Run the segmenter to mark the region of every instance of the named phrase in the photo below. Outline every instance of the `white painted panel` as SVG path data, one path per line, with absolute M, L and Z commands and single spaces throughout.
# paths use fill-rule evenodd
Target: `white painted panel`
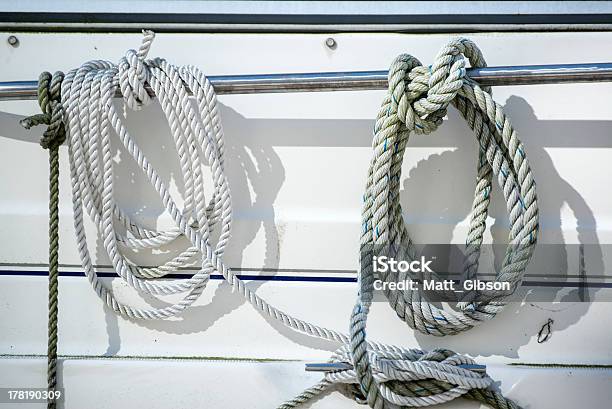
M 372 122 L 383 92 L 368 92 L 230 96 L 220 96 L 228 146 L 228 173 L 235 204 L 236 222 L 234 240 L 226 258 L 229 265 L 248 267 L 355 269 L 360 200 L 369 157 Z M 578 220 L 591 228 L 600 243 L 610 242 L 612 196 L 600 194 L 610 170 L 605 159 L 611 150 L 608 127 L 610 84 L 576 84 L 495 88 L 495 97 L 503 104 L 526 145 L 539 186 L 543 227 L 542 241 L 555 242 L 564 228 L 570 236 Z M 345 34 L 336 36 L 339 46 L 333 53 L 323 46 L 325 35 L 208 35 L 164 34 L 157 37 L 151 55 L 163 55 L 176 64 L 196 64 L 212 75 L 227 74 L 340 70 L 385 68 L 397 53 L 411 52 L 428 64 L 450 35 Z M 416 239 L 463 242 L 474 171 L 475 143 L 467 128 L 454 112 L 447 123 L 432 136 L 415 136 L 404 162 L 406 210 L 415 227 L 411 231 Z M 12 237 L 0 251 L 4 263 L 44 263 L 46 200 L 46 153 L 38 149 L 36 132 L 25 132 L 17 123 L 21 116 L 37 112 L 35 101 L 2 102 L 2 150 L 10 160 L 0 164 L 2 173 L 9 176 L 0 180 L 2 225 Z M 117 60 L 125 48 L 138 46 L 139 35 L 20 34 L 20 48 L 2 48 L 2 78 L 9 80 L 34 79 L 42 69 L 60 68 L 66 70 L 94 57 Z M 536 36 L 529 34 L 472 34 L 492 65 L 600 61 L 606 60 L 605 46 L 612 38 L 612 33 L 540 33 Z M 129 116 L 138 141 L 161 171 L 162 178 L 171 183 L 178 170 L 172 149 L 160 151 L 159 146 L 170 141 L 155 106 Z M 143 217 L 163 218 L 160 205 L 143 179 L 132 179 L 133 165 L 127 161 L 119 168 L 120 198 L 127 200 L 135 193 L 148 205 Z M 80 264 L 71 232 L 72 221 L 67 162 L 63 157 L 62 200 L 63 264 Z M 262 247 L 267 240 L 273 263 L 265 265 Z M 28 161 L 28 172 L 14 172 L 24 159 Z M 561 45 L 572 53 L 548 52 Z M 565 203 L 573 215 L 559 216 Z M 443 215 L 440 222 L 431 224 L 430 215 Z M 494 207 L 494 216 L 503 217 L 503 207 Z M 98 264 L 108 264 L 105 256 L 98 254 Z M 274 247 L 282 247 L 282 256 L 274 255 Z M 274 229 L 263 221 L 276 220 Z M 65 47 L 72 49 L 70 54 L 61 54 Z
M 197 356 L 294 359 L 325 359 L 340 345 L 299 334 L 263 317 L 239 295 L 232 292 L 228 284 L 213 280 L 200 300 L 180 318 L 162 322 L 130 321 L 119 317 L 105 309 L 88 287 L 86 280 L 78 278 L 61 278 L 59 352 L 68 355 L 170 356 Z M 609 344 L 612 321 L 609 302 L 544 303 L 528 301 L 522 304 L 512 303 L 495 319 L 465 333 L 450 337 L 438 338 L 415 333 L 399 319 L 385 302 L 375 303 L 369 322 L 369 335 L 372 339 L 429 350 L 442 347 L 471 355 L 484 362 L 606 363 L 612 360 Z M 44 278 L 22 277 L 16 278 L 0 277 L 0 293 L 2 301 L 2 352 L 10 354 L 43 354 L 46 350 L 46 284 Z M 308 283 L 250 282 L 251 288 L 257 289 L 257 293 L 280 309 L 323 326 L 348 331 L 348 319 L 354 302 L 355 284 L 337 283 Z M 161 302 L 143 302 L 116 279 L 113 286 L 119 297 L 128 298 L 142 306 L 158 306 Z M 549 317 L 555 320 L 552 339 L 543 344 L 536 343 L 537 333 Z M 584 348 L 585 334 L 588 334 L 588 348 Z
M 304 362 L 275 362 L 263 363 L 220 361 L 141 361 L 112 359 L 114 360 L 66 360 L 61 367 L 63 385 L 66 389 L 64 409 L 110 409 L 126 407 L 131 402 L 146 402 L 146 407 L 153 409 L 173 407 L 190 408 L 204 407 L 210 408 L 238 407 L 248 409 L 276 407 L 282 402 L 291 398 L 320 380 L 320 374 L 304 372 Z M 487 370 L 497 382 L 496 386 L 507 396 L 526 408 L 555 409 L 562 407 L 572 408 L 607 409 L 612 396 L 609 385 L 612 380 L 612 371 L 587 369 L 531 369 L 493 365 Z M 29 386 L 45 387 L 40 374 L 45 369 L 45 362 L 40 359 L 0 359 L 0 366 L 7 370 L 0 372 L 0 387 Z M 338 392 L 332 392 L 314 400 L 309 408 L 314 409 L 334 408 L 339 409 L 362 407 Z M 487 407 L 465 399 L 457 399 L 447 404 L 434 407 L 441 409 L 474 409 Z M 44 405 L 24 405 L 29 408 L 44 408 Z
M 304 276 L 351 277 L 357 265 L 360 203 L 369 156 L 372 125 L 383 92 L 368 92 L 233 96 L 219 97 L 227 136 L 227 169 L 234 199 L 236 224 L 226 260 L 229 265 L 249 270 L 270 269 L 266 274 Z M 610 132 L 612 84 L 577 84 L 495 88 L 494 96 L 504 106 L 526 146 L 539 188 L 544 242 L 612 244 L 612 197 L 606 189 L 612 169 Z M 226 286 L 214 280 L 196 306 L 176 321 L 134 324 L 105 310 L 83 277 L 62 277 L 60 284 L 60 353 L 70 355 L 210 356 L 268 358 L 325 359 L 336 346 L 291 332 L 263 318 Z M 529 297 L 523 305 L 513 304 L 493 321 L 460 336 L 440 339 L 414 334 L 385 304 L 375 305 L 370 324 L 371 336 L 377 340 L 425 349 L 441 346 L 477 357 L 482 362 L 610 363 L 612 305 L 607 302 L 577 303 L 535 303 Z M 325 35 L 212 35 L 164 34 L 157 37 L 150 55 L 161 55 L 176 64 L 196 64 L 211 75 L 224 74 L 384 69 L 399 52 L 411 52 L 427 64 L 451 35 L 334 34 L 339 46 L 334 52 L 324 48 Z M 476 158 L 473 137 L 453 112 L 437 133 L 414 138 L 405 156 L 402 200 L 413 236 L 420 242 L 463 242 Z M 36 143 L 38 133 L 21 130 L 17 120 L 38 110 L 33 101 L 0 103 L 0 260 L 3 270 L 41 270 L 46 263 L 47 155 Z M 20 48 L 0 45 L 0 77 L 4 80 L 35 79 L 41 70 L 70 69 L 93 57 L 118 60 L 126 48 L 138 47 L 140 36 L 128 34 L 19 34 Z M 491 65 L 570 63 L 608 60 L 612 33 L 470 34 L 482 48 Z M 45 349 L 46 283 L 44 277 L 0 276 L 0 354 L 43 354 Z M 356 291 L 353 283 L 253 282 L 258 294 L 288 312 L 335 329 L 345 329 Z M 133 130 L 166 181 L 179 185 L 172 149 L 159 149 L 170 141 L 158 117 L 160 111 L 153 107 L 128 117 Z M 124 160 L 119 167 L 120 199 L 126 208 L 152 224 L 168 223 L 148 187 L 139 178 L 132 179 L 133 166 Z M 64 271 L 79 271 L 72 221 L 67 158 L 62 150 L 61 260 Z M 535 408 L 549 407 L 557 400 L 539 402 L 537 383 L 525 376 L 523 393 Z M 82 372 L 100 380 L 110 368 L 86 370 L 74 363 L 66 365 L 66 386 Z M 596 409 L 608 390 L 598 389 L 602 376 L 575 382 L 594 393 L 592 407 Z M 159 301 L 144 300 L 115 279 L 113 284 L 122 300 L 159 306 Z M 539 345 L 534 337 L 549 316 L 555 319 L 551 341 Z M 293 383 L 264 405 L 287 398 L 314 380 L 302 377 L 304 385 Z M 98 264 L 109 264 L 90 226 L 90 244 Z M 611 260 L 595 258 L 586 273 L 604 275 Z M 569 254 L 567 260 L 538 260 L 552 268 L 575 265 Z M 503 206 L 497 202 L 492 213 L 498 227 L 504 224 Z M 571 387 L 559 386 L 565 407 L 572 408 Z M 610 299 L 610 289 L 595 291 L 593 300 Z M 79 389 L 72 407 L 78 407 L 89 389 Z M 305 376 L 297 366 L 278 376 Z M 201 374 L 185 369 L 185 376 L 195 380 Z M 164 257 L 144 255 L 145 261 Z M 207 377 L 216 372 L 203 370 Z

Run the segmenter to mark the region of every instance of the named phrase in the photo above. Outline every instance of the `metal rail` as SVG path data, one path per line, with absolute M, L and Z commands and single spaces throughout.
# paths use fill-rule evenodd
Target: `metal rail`
M 305 364 L 305 371 L 311 372 L 328 372 L 348 370 L 353 369 L 353 365 L 347 363 L 339 362 L 334 363 L 309 363 Z M 479 372 L 483 373 L 486 372 L 486 365 L 472 364 L 461 364 L 456 367 L 470 370 L 474 372 Z
M 208 78 L 218 94 L 243 94 L 266 93 L 345 91 L 386 89 L 387 85 L 387 71 L 356 71 L 354 72 L 294 73 L 286 74 L 271 74 L 212 76 Z M 573 64 L 493 67 L 467 69 L 467 76 L 484 86 L 501 86 L 562 83 L 605 82 L 612 81 L 612 63 L 588 63 L 584 64 Z M 0 100 L 21 99 L 36 99 L 37 81 L 17 81 L 15 82 L 0 82 Z M 149 87 L 148 92 L 154 96 L 153 92 Z

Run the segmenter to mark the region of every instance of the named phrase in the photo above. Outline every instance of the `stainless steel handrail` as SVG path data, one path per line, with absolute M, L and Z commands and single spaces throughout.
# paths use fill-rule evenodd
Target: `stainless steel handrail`
M 209 79 L 218 94 L 243 94 L 266 93 L 347 91 L 385 89 L 387 85 L 387 71 L 357 71 L 349 72 L 298 73 L 210 76 Z M 612 81 L 612 63 L 575 64 L 488 67 L 467 69 L 467 76 L 484 86 L 502 86 L 561 83 L 606 82 Z M 16 81 L 14 82 L 0 82 L 0 100 L 36 98 L 37 81 Z M 148 92 L 153 96 L 153 92 L 149 87 Z

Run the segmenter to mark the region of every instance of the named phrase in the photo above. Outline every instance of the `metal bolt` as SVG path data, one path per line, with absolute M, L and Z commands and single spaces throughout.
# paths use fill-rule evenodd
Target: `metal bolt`
M 326 39 L 325 44 L 329 49 L 334 49 L 337 47 L 337 43 L 336 43 L 335 39 L 330 37 Z
M 19 40 L 16 36 L 12 35 L 10 36 L 9 36 L 7 40 L 8 44 L 15 48 L 19 46 Z

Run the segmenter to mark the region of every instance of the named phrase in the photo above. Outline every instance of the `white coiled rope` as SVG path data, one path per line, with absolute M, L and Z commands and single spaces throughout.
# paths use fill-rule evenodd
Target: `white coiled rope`
M 107 61 L 91 61 L 66 74 L 61 92 L 69 149 L 75 227 L 79 251 L 86 274 L 100 298 L 116 312 L 133 319 L 164 319 L 181 313 L 201 295 L 212 271 L 218 272 L 259 310 L 293 328 L 315 336 L 344 343 L 349 339 L 344 335 L 292 317 L 271 306 L 246 287 L 222 262 L 223 251 L 229 239 L 232 218 L 230 190 L 223 168 L 223 135 L 214 90 L 204 75 L 195 66 L 177 67 L 160 58 L 144 61 L 155 34 L 145 30 L 143 43 L 138 51 L 130 50 L 117 66 Z M 117 89 L 121 90 L 127 107 L 137 110 L 151 101 L 144 84 L 149 83 L 156 95 L 168 122 L 180 160 L 180 167 L 185 183 L 185 206 L 180 210 L 165 185 L 133 139 L 112 102 Z M 113 132 L 150 182 L 176 227 L 165 231 L 156 231 L 139 225 L 116 204 L 113 193 L 113 164 L 110 139 Z M 145 309 L 127 305 L 116 299 L 112 291 L 97 276 L 89 254 L 83 219 L 84 208 L 97 226 L 105 248 L 116 272 L 128 284 L 140 292 L 156 295 L 186 293 L 181 301 L 163 308 Z M 151 268 L 138 267 L 126 254 L 126 250 L 161 247 L 174 241 L 184 236 L 192 244 L 180 254 L 162 265 Z M 201 257 L 201 269 L 190 278 L 173 280 L 147 280 L 162 277 L 186 264 L 196 256 Z M 214 191 L 207 206 L 204 197 L 203 166 L 210 166 Z M 211 244 L 211 231 L 221 229 L 215 245 Z M 122 234 L 117 224 L 121 225 L 128 234 Z M 195 105 L 189 98 L 189 89 L 195 100 Z
M 176 67 L 161 59 L 145 60 L 154 37 L 153 32 L 145 31 L 142 45 L 138 51 L 131 50 L 115 65 L 106 61 L 91 61 L 68 73 L 62 84 L 61 94 L 69 149 L 75 227 L 79 251 L 86 274 L 99 297 L 115 312 L 133 319 L 164 319 L 177 315 L 194 303 L 204 290 L 212 272 L 218 272 L 258 310 L 289 327 L 307 334 L 344 344 L 332 357 L 332 362 L 352 363 L 356 368 L 328 374 L 321 383 L 281 406 L 285 408 L 297 406 L 335 383 L 361 384 L 361 389 L 353 391 L 355 398 L 366 398 L 372 407 L 381 407 L 385 401 L 395 405 L 424 406 L 447 401 L 464 394 L 479 390 L 488 391 L 482 400 L 495 406 L 516 408 L 514 404 L 487 388 L 492 383 L 488 375 L 457 367 L 462 364 L 473 363 L 471 359 L 443 349 L 428 353 L 365 341 L 365 314 L 356 314 L 351 321 L 351 337 L 293 317 L 268 304 L 245 286 L 222 262 L 223 252 L 229 239 L 232 219 L 230 190 L 224 171 L 223 152 L 223 134 L 214 91 L 206 77 L 195 66 Z M 145 83 L 151 84 L 169 125 L 177 150 L 185 186 L 184 206 L 180 210 L 165 185 L 133 139 L 111 101 L 119 88 L 128 108 L 136 110 L 152 101 L 145 89 Z M 172 229 L 159 231 L 140 226 L 115 201 L 113 191 L 113 163 L 110 139 L 113 132 L 147 178 L 176 226 Z M 120 302 L 113 293 L 97 276 L 88 251 L 83 216 L 84 208 L 98 228 L 105 249 L 116 272 L 128 284 L 140 292 L 154 295 L 185 294 L 180 301 L 162 308 L 140 308 Z M 158 248 L 169 244 L 181 237 L 187 238 L 191 245 L 174 258 L 159 266 L 144 268 L 131 261 L 127 254 L 132 249 Z M 196 256 L 201 258 L 200 270 L 188 279 L 156 280 L 193 261 Z M 214 190 L 207 205 L 204 194 L 203 168 L 210 166 Z M 371 398 L 371 389 L 364 388 L 364 371 L 370 374 L 383 400 Z M 355 355 L 356 351 L 365 351 L 368 358 L 367 367 Z M 362 299 L 367 294 L 363 272 L 360 277 Z M 219 229 L 219 238 L 213 244 L 211 236 L 213 229 Z M 438 109 L 433 114 L 441 120 L 442 110 Z M 193 95 L 195 104 L 189 99 L 189 90 Z M 467 81 L 463 76 L 456 81 Z

